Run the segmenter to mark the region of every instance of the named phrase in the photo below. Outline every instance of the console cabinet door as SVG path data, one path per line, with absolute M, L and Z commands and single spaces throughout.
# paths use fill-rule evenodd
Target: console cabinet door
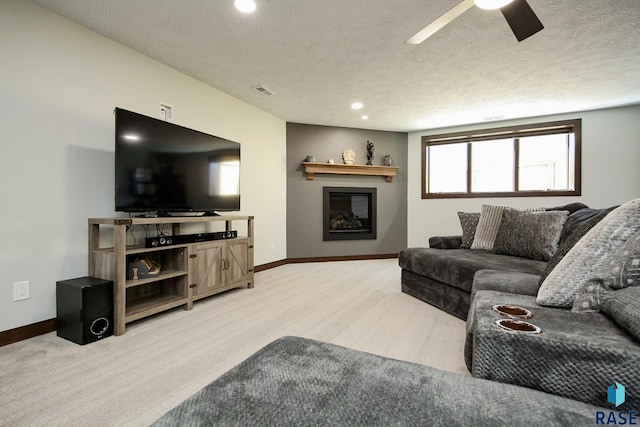
M 202 244 L 196 245 L 195 252 L 194 265 L 192 271 L 195 272 L 195 281 L 196 286 L 194 290 L 194 296 L 211 291 L 224 286 L 223 275 L 223 249 L 224 243 L 220 242 L 214 243 Z
M 225 256 L 226 260 L 225 273 L 225 282 L 226 286 L 247 280 L 250 276 L 248 257 L 248 239 L 238 239 L 225 242 L 226 244 L 226 252 Z

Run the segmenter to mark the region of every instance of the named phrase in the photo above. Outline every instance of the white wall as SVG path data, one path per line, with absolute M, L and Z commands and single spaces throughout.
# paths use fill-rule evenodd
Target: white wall
M 114 121 L 112 110 L 117 106 L 158 118 L 159 101 L 173 105 L 175 123 L 242 143 L 242 214 L 256 216 L 255 264 L 262 264 L 286 258 L 286 126 L 285 122 L 28 2 L 17 0 L 1 0 L 0 8 L 0 241 L 0 332 L 55 317 L 55 281 L 87 275 L 87 217 L 114 217 Z M 31 299 L 13 303 L 13 282 L 30 280 Z
M 487 124 L 414 132 L 409 134 L 408 197 L 408 247 L 428 246 L 428 237 L 438 235 L 460 235 L 461 231 L 457 215 L 457 211 L 479 212 L 482 203 L 497 204 L 520 207 L 550 207 L 578 201 L 595 208 L 607 207 L 640 197 L 640 105 L 634 106 L 502 122 L 492 122 Z M 574 197 L 471 198 L 467 199 L 421 199 L 421 136 L 474 129 L 489 128 L 567 119 L 582 118 L 582 196 Z

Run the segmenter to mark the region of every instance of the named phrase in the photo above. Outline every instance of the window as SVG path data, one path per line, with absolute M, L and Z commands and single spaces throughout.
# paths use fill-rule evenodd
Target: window
M 530 196 L 580 196 L 580 149 L 581 119 L 567 121 L 537 124 L 422 137 L 422 167 L 423 173 L 422 198 L 489 197 Z

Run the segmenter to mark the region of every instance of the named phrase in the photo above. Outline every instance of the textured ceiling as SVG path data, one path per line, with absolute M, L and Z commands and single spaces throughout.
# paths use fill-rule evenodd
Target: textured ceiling
M 405 40 L 458 3 L 454 0 L 257 0 L 258 10 L 250 16 L 235 11 L 232 0 L 32 0 L 42 6 L 280 118 L 289 122 L 399 131 L 408 131 L 513 118 L 561 113 L 640 103 L 640 0 L 527 0 L 546 28 L 519 44 L 499 11 L 472 8 L 419 46 L 404 44 Z M 261 84 L 276 93 L 267 97 L 251 88 Z M 350 109 L 352 101 L 362 101 L 365 106 L 360 113 Z M 359 118 L 361 114 L 370 115 L 366 122 Z

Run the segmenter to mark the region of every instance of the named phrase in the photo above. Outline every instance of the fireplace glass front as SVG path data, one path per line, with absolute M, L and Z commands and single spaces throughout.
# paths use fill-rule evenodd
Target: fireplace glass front
M 323 187 L 323 240 L 347 240 L 376 239 L 376 188 L 342 187 Z

